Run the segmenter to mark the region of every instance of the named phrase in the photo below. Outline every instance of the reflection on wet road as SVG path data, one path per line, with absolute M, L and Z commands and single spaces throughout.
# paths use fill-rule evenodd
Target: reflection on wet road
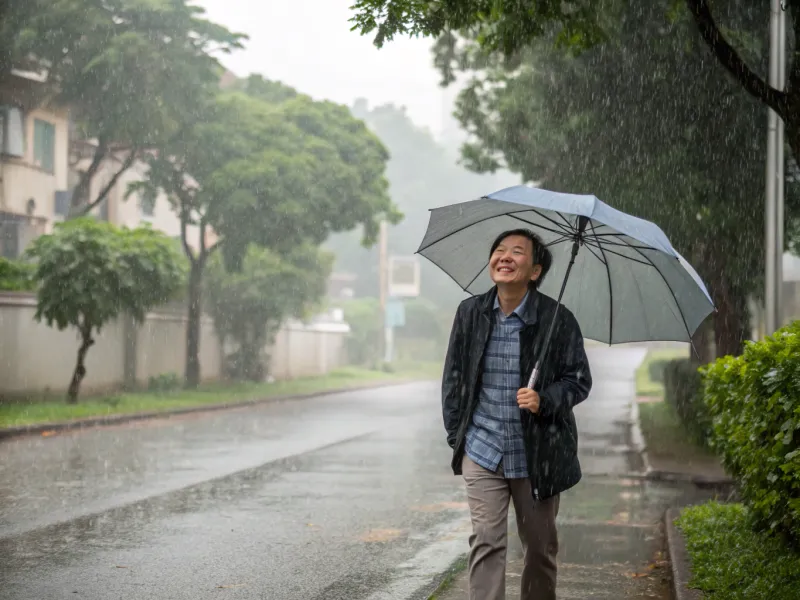
M 449 471 L 450 452 L 444 442 L 437 383 L 422 383 L 244 408 L 237 410 L 69 433 L 57 437 L 20 439 L 0 444 L 0 598 L 35 600 L 54 598 L 196 599 L 228 597 L 240 599 L 397 599 L 425 597 L 434 579 L 467 549 L 468 519 L 460 480 Z M 642 482 L 624 476 L 637 466 L 629 450 L 627 424 L 632 369 L 642 356 L 641 349 L 592 350 L 590 357 L 596 383 L 592 397 L 577 410 L 585 480 L 562 503 L 563 561 L 590 564 L 598 554 L 597 539 L 586 533 L 599 524 L 652 524 L 658 520 Z M 629 526 L 624 534 L 602 529 L 604 553 L 629 551 Z M 643 552 L 649 551 L 649 529 L 641 528 Z M 669 491 L 658 505 L 676 501 Z

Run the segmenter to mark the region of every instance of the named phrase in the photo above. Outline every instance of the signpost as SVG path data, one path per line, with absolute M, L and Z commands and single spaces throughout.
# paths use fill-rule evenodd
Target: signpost
M 381 244 L 381 307 L 384 322 L 383 349 L 384 361 L 388 363 L 394 359 L 394 329 L 405 325 L 405 307 L 402 299 L 417 297 L 420 292 L 420 266 L 418 256 L 387 256 L 385 252 L 386 243 L 385 230 L 383 228 Z

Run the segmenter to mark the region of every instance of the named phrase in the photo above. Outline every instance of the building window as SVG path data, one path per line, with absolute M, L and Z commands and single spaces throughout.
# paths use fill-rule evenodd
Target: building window
M 34 164 L 38 167 L 49 173 L 54 173 L 55 159 L 55 126 L 48 122 L 36 119 L 34 121 Z
M 0 106 L 0 142 L 3 154 L 20 158 L 24 157 L 25 151 L 25 142 L 24 117 L 21 109 L 16 107 L 4 106 Z
M 156 199 L 156 194 L 153 190 L 146 188 L 139 193 L 139 204 L 141 216 L 146 217 L 153 217 L 155 209 Z

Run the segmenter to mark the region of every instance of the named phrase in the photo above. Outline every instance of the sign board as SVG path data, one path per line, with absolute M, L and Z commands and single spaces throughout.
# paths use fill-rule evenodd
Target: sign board
M 420 292 L 420 264 L 417 256 L 390 256 L 388 267 L 389 272 L 388 281 L 388 296 L 398 298 L 410 298 L 419 296 Z
M 385 323 L 387 328 L 392 328 L 403 327 L 405 324 L 405 311 L 403 301 L 399 299 L 391 298 L 386 302 L 386 308 Z

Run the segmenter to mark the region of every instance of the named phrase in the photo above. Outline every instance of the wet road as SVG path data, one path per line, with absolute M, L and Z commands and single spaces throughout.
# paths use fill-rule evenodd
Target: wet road
M 467 549 L 468 520 L 461 483 L 448 469 L 450 453 L 443 440 L 437 383 L 419 383 L 201 415 L 76 432 L 48 438 L 31 437 L 0 443 L 0 598 L 17 600 L 61 598 L 110 599 L 315 599 L 382 600 L 426 597 L 434 579 Z M 591 349 L 590 358 L 596 381 L 593 396 L 576 411 L 581 431 L 581 457 L 587 476 L 585 486 L 565 502 L 565 527 L 593 518 L 613 519 L 609 503 L 618 502 L 618 490 L 605 482 L 637 468 L 628 447 L 627 422 L 632 370 L 644 355 L 641 349 Z M 603 490 L 608 488 L 613 497 L 604 503 Z

